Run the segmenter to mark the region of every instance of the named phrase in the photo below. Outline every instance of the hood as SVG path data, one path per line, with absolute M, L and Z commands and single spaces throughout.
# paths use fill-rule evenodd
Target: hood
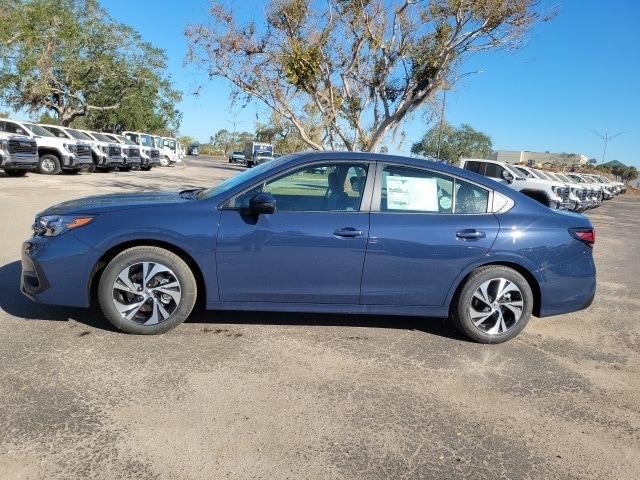
M 180 192 L 140 192 L 142 193 L 124 194 L 112 194 L 96 196 L 91 196 L 64 202 L 50 207 L 38 215 L 56 215 L 79 214 L 83 213 L 90 214 L 96 214 L 128 209 L 189 202 L 194 200 L 180 196 Z

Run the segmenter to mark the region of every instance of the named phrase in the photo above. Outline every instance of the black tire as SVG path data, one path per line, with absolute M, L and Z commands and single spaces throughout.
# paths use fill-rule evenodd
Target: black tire
M 109 262 L 102 273 L 98 287 L 98 300 L 103 313 L 112 325 L 127 333 L 149 335 L 164 333 L 185 321 L 193 309 L 197 296 L 197 284 L 192 271 L 186 263 L 177 255 L 167 250 L 157 247 L 147 246 L 131 247 L 122 252 Z M 132 265 L 146 261 L 161 264 L 170 269 L 180 283 L 181 289 L 181 296 L 179 304 L 167 319 L 156 324 L 146 326 L 133 320 L 126 319 L 117 309 L 114 303 L 113 285 L 117 277 L 123 270 Z
M 52 154 L 45 154 L 40 156 L 37 168 L 38 173 L 45 175 L 55 175 L 61 172 L 61 166 L 58 157 Z
M 118 170 L 123 172 L 127 172 L 131 171 L 132 167 L 130 166 L 128 167 L 118 167 Z
M 81 173 L 79 169 L 68 169 L 66 170 L 62 170 L 62 173 L 68 175 L 73 175 Z
M 450 308 L 450 318 L 455 327 L 462 333 L 472 340 L 480 343 L 491 344 L 502 343 L 515 337 L 525 328 L 532 314 L 534 300 L 531 288 L 527 280 L 518 272 L 508 267 L 495 265 L 478 268 L 467 278 Z M 522 312 L 518 320 L 513 323 L 507 330 L 501 333 L 486 333 L 482 328 L 475 325 L 471 318 L 470 306 L 475 292 L 482 284 L 494 279 L 505 279 L 514 284 L 519 290 L 522 301 Z M 492 316 L 487 321 L 487 327 L 496 317 Z M 508 309 L 504 310 L 510 315 Z
M 14 169 L 8 168 L 4 170 L 5 174 L 10 177 L 22 177 L 26 175 L 27 174 L 27 170 L 21 169 Z
M 142 171 L 150 171 L 152 167 L 148 166 L 141 166 L 140 169 Z

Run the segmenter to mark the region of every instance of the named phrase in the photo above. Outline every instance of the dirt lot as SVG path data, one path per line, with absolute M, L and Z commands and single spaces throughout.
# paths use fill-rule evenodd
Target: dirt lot
M 588 311 L 546 319 L 533 319 L 522 336 L 505 345 L 489 346 L 466 342 L 440 320 L 383 317 L 204 312 L 172 332 L 158 337 L 127 336 L 113 331 L 97 312 L 35 305 L 18 294 L 20 244 L 29 234 L 34 214 L 53 203 L 87 194 L 209 185 L 242 169 L 201 157 L 184 167 L 140 172 L 48 177 L 34 175 L 19 179 L 0 176 L 0 396 L 0 479 L 81 479 L 346 478 L 595 478 L 639 478 L 640 470 L 640 196 L 622 195 L 589 214 L 599 231 L 595 250 L 599 285 L 596 300 Z

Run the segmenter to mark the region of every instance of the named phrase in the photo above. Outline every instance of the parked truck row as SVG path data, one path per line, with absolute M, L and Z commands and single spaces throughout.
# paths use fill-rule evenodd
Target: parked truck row
M 185 155 L 184 147 L 174 138 L 157 136 L 141 132 L 127 131 L 118 134 L 95 131 L 9 119 L 0 119 L 0 168 L 9 176 L 22 176 L 31 170 L 46 175 L 54 175 L 61 172 L 70 173 L 77 173 L 81 171 L 114 170 L 123 171 L 138 170 L 147 171 L 156 166 L 169 166 L 181 162 Z
M 569 210 L 579 212 L 598 207 L 604 200 L 608 200 L 621 193 L 625 193 L 626 189 L 624 183 L 613 181 L 602 175 L 571 172 L 557 172 L 545 171 L 529 166 L 511 164 L 492 160 L 480 159 L 461 159 L 459 167 L 474 172 L 505 184 L 514 189 L 554 209 Z

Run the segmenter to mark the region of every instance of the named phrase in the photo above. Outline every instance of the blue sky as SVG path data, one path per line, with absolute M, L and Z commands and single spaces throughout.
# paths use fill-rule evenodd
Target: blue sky
M 491 136 L 496 149 L 527 150 L 582 153 L 600 160 L 602 156 L 602 141 L 591 131 L 628 132 L 609 143 L 606 158 L 640 166 L 640 39 L 637 21 L 640 16 L 640 3 L 635 0 L 559 0 L 559 16 L 550 22 L 538 26 L 525 47 L 516 52 L 486 53 L 469 61 L 464 67 L 469 70 L 482 70 L 483 73 L 468 77 L 447 94 L 446 118 L 454 124 L 466 122 Z M 103 0 L 103 5 L 114 18 L 137 29 L 145 39 L 166 50 L 169 57 L 169 70 L 178 88 L 185 94 L 179 107 L 184 116 L 181 132 L 206 142 L 212 133 L 221 128 L 232 128 L 232 121 L 238 121 L 237 129 L 253 130 L 257 118 L 267 120 L 268 112 L 260 108 L 231 109 L 228 84 L 221 80 L 209 81 L 192 67 L 182 65 L 187 48 L 183 29 L 190 23 L 206 22 L 209 2 L 205 0 L 183 0 L 179 2 L 143 0 Z M 406 152 L 429 126 L 422 114 L 417 114 L 403 128 L 406 134 L 406 141 L 399 147 L 388 142 L 391 152 Z M 259 0 L 228 0 L 242 10 L 258 18 L 264 10 Z

